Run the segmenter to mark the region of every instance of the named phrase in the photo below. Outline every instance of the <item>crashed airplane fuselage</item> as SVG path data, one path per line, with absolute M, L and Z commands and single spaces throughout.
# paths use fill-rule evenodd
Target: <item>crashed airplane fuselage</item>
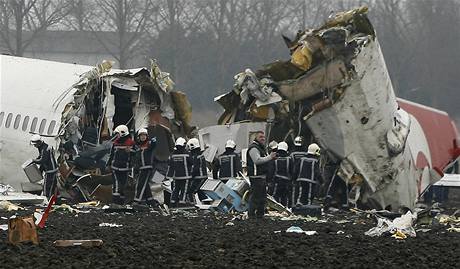
M 191 116 L 191 107 L 184 93 L 174 90 L 174 84 L 168 73 L 162 72 L 153 60 L 149 68 L 122 70 L 111 69 L 111 62 L 105 62 L 95 67 L 84 66 L 8 56 L 1 56 L 1 69 L 0 154 L 0 183 L 8 184 L 20 191 L 41 191 L 41 185 L 29 181 L 20 166 L 27 160 L 38 156 L 37 150 L 29 144 L 31 133 L 40 133 L 47 143 L 53 146 L 57 154 L 61 181 L 59 186 L 72 189 L 78 178 L 88 175 L 107 179 L 110 171 L 105 171 L 105 164 L 110 149 L 113 130 L 119 124 L 128 125 L 133 131 L 143 127 L 148 129 L 150 135 L 157 137 L 158 143 L 155 153 L 160 171 L 165 165 L 173 146 L 173 135 L 188 135 L 194 128 L 190 126 Z
M 309 141 L 316 141 L 323 149 L 323 166 L 338 166 L 338 173 L 353 189 L 353 197 L 358 204 L 374 208 L 397 208 L 401 206 L 413 207 L 427 186 L 440 178 L 445 167 L 459 157 L 458 132 L 446 113 L 396 98 L 379 43 L 367 15 L 367 8 L 363 7 L 347 12 L 339 13 L 319 28 L 298 33 L 294 41 L 284 38 L 291 52 L 291 61 L 279 61 L 269 64 L 254 72 L 247 70 L 237 75 L 233 91 L 215 99 L 226 109 L 218 124 L 232 124 L 242 121 L 267 121 L 268 141 L 273 140 L 291 142 L 294 136 L 301 135 Z M 437 133 L 433 128 L 442 128 L 442 134 Z
M 22 190 L 22 184 L 27 191 L 36 186 L 28 181 L 21 167 L 27 159 L 36 158 L 38 154 L 37 150 L 29 144 L 31 133 L 38 132 L 45 135 L 44 139 L 48 144 L 56 146 L 55 138 L 58 134 L 59 125 L 62 114 L 51 106 L 58 95 L 79 79 L 79 75 L 88 71 L 93 67 L 17 57 L 0 55 L 0 183 L 9 184 L 17 190 Z

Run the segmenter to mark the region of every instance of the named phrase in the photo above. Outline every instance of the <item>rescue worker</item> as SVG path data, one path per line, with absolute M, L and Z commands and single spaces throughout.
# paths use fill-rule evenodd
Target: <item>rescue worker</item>
M 294 140 L 294 149 L 291 153 L 290 156 L 294 162 L 295 165 L 297 165 L 302 157 L 306 157 L 307 156 L 307 152 L 303 145 L 303 138 L 299 136 L 297 136 Z
M 271 141 L 269 144 L 269 153 L 273 152 L 277 152 L 278 147 L 278 143 L 275 141 Z
M 249 205 L 248 214 L 250 218 L 263 218 L 265 212 L 266 188 L 266 181 L 268 170 L 268 163 L 272 160 L 276 159 L 276 153 L 273 152 L 268 156 L 264 145 L 266 140 L 264 132 L 260 131 L 256 133 L 256 137 L 249 147 L 247 153 L 247 173 L 250 179 L 251 187 L 251 195 Z
M 269 174 L 269 175 L 267 178 L 267 193 L 271 196 L 275 195 L 274 194 L 275 183 L 274 180 L 273 176 Z M 276 153 L 278 149 L 278 143 L 275 141 L 271 141 L 268 146 L 269 150 L 269 153 L 273 153 L 272 152 Z M 270 169 L 273 167 L 274 167 L 273 159 L 268 165 Z
M 168 162 L 169 164 L 166 178 L 173 180 L 173 186 L 171 198 L 171 204 L 173 207 L 177 207 L 180 201 L 185 202 L 185 199 L 187 191 L 188 181 L 192 178 L 191 174 L 192 162 L 190 155 L 186 150 L 186 141 L 183 137 L 178 137 L 175 143 L 175 149 L 173 153 L 170 157 Z
M 132 155 L 134 151 L 135 142 L 131 139 L 127 125 L 120 125 L 115 128 L 115 132 L 117 136 L 112 145 L 109 158 L 106 165 L 110 165 L 112 172 L 113 185 L 112 188 L 112 200 L 114 204 L 123 205 L 125 197 L 124 193 L 124 189 L 126 184 L 128 180 L 128 175 L 131 168 L 131 163 Z
M 293 167 L 297 167 L 299 164 L 301 158 L 307 156 L 307 151 L 304 146 L 303 139 L 301 136 L 297 136 L 294 140 L 294 148 L 292 152 L 291 151 L 290 156 L 293 162 Z M 291 199 L 290 207 L 296 206 L 295 205 L 297 198 L 295 195 L 296 180 L 298 176 L 295 172 L 299 172 L 295 169 L 294 169 L 292 177 L 293 177 L 292 188 L 290 192 L 291 194 L 290 201 Z
M 150 184 L 150 179 L 152 178 L 155 167 L 154 157 L 154 152 L 156 145 L 156 137 L 152 137 L 149 141 L 148 130 L 144 128 L 142 128 L 137 131 L 138 141 L 136 151 L 136 170 L 138 170 L 138 178 L 136 186 L 134 201 L 137 204 L 145 203 L 150 206 L 155 206 L 156 204 L 151 191 Z
M 221 180 L 225 184 L 229 179 L 238 177 L 239 175 L 238 173 L 242 171 L 241 162 L 239 155 L 235 151 L 236 147 L 236 143 L 232 140 L 227 140 L 225 146 L 225 150 L 218 158 L 214 160 L 213 165 L 213 178 Z
M 285 142 L 281 142 L 278 144 L 277 153 L 278 155 L 276 160 L 273 161 L 272 170 L 273 179 L 274 183 L 274 199 L 285 206 L 289 205 L 292 187 L 293 162 L 292 158 L 288 155 L 288 144 Z
M 39 155 L 37 159 L 33 159 L 33 163 L 38 165 L 41 172 L 45 174 L 44 178 L 43 191 L 43 195 L 47 197 L 49 201 L 53 195 L 57 193 L 57 176 L 58 168 L 54 153 L 53 147 L 44 142 L 41 136 L 37 134 L 33 134 L 30 140 L 31 144 L 38 149 Z
M 188 185 L 188 189 L 187 198 L 190 203 L 195 203 L 195 194 L 199 194 L 200 200 L 206 199 L 206 195 L 199 191 L 201 186 L 207 178 L 207 165 L 206 160 L 201 149 L 199 141 L 197 138 L 192 138 L 186 143 L 190 150 L 190 155 L 192 163 L 192 177 Z
M 321 178 L 319 167 L 319 162 L 320 150 L 319 146 L 315 143 L 309 145 L 306 157 L 302 157 L 299 162 L 295 167 L 294 173 L 297 175 L 295 189 L 296 205 L 311 205 L 316 194 L 316 190 Z

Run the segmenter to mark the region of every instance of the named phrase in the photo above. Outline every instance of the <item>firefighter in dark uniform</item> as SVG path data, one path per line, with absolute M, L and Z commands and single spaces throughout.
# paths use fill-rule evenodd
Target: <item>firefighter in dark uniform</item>
M 315 143 L 312 144 L 308 146 L 307 157 L 302 157 L 299 162 L 295 167 L 294 173 L 297 175 L 296 181 L 295 192 L 295 198 L 296 196 L 295 205 L 311 205 L 316 194 L 317 188 L 320 182 L 321 178 L 319 167 L 319 160 L 320 150 L 319 146 Z
M 135 203 L 140 204 L 144 202 L 150 206 L 155 206 L 155 201 L 152 194 L 150 186 L 150 179 L 152 178 L 155 167 L 154 158 L 154 152 L 156 145 L 156 137 L 152 137 L 149 141 L 148 130 L 144 128 L 140 128 L 137 133 L 138 138 L 138 142 L 136 150 L 136 170 L 138 170 L 138 179 L 136 184 L 136 188 L 134 200 Z
M 192 165 L 192 161 L 190 155 L 186 150 L 186 140 L 180 136 L 176 141 L 175 145 L 175 149 L 172 155 L 170 156 L 168 169 L 166 178 L 173 180 L 173 186 L 171 198 L 171 205 L 177 207 L 180 201 L 185 202 L 188 184 L 188 182 L 192 177 L 191 173 Z
M 297 165 L 302 157 L 306 157 L 307 155 L 307 151 L 303 144 L 303 138 L 299 136 L 294 139 L 294 149 L 290 154 L 290 156 L 294 162 L 295 165 Z
M 43 191 L 43 195 L 47 197 L 48 201 L 57 191 L 57 178 L 58 168 L 54 153 L 54 148 L 43 141 L 40 135 L 36 134 L 31 137 L 30 143 L 35 146 L 38 150 L 39 154 L 38 158 L 33 159 L 33 163 L 38 164 L 41 172 L 45 174 L 44 178 Z
M 274 179 L 272 175 L 270 175 L 270 170 L 269 173 L 267 177 L 267 193 L 272 196 L 274 195 L 274 191 L 275 185 Z M 275 141 L 271 141 L 268 145 L 268 152 L 269 154 L 273 153 L 277 153 L 278 147 L 278 143 Z M 273 160 L 268 164 L 269 168 L 275 167 L 274 166 L 274 160 Z
M 305 147 L 303 142 L 303 138 L 301 136 L 297 136 L 294 140 L 294 148 L 292 152 L 291 151 L 290 156 L 293 162 L 294 167 L 298 167 L 301 158 L 307 156 L 307 151 Z M 299 171 L 297 171 L 294 169 L 292 177 L 293 177 L 292 188 L 290 192 L 291 194 L 290 201 L 291 201 L 290 205 L 291 207 L 295 206 L 297 198 L 295 195 L 296 194 L 295 190 L 297 174 L 295 173 Z
M 131 168 L 131 161 L 134 150 L 135 143 L 130 136 L 128 127 L 125 125 L 120 125 L 115 128 L 115 133 L 117 134 L 117 138 L 114 141 L 110 152 L 110 156 L 106 164 L 111 166 L 113 183 L 112 190 L 112 200 L 114 204 L 123 205 L 125 200 L 124 191 L 125 186 L 128 180 L 128 175 Z
M 221 180 L 225 184 L 229 179 L 238 177 L 239 175 L 238 173 L 242 171 L 241 162 L 239 155 L 235 151 L 236 147 L 236 143 L 232 140 L 227 140 L 225 147 L 225 152 L 216 158 L 213 163 L 213 178 Z
M 271 172 L 271 176 L 274 182 L 274 199 L 285 206 L 288 206 L 290 201 L 292 186 L 292 176 L 294 168 L 293 162 L 291 158 L 288 153 L 288 144 L 285 142 L 279 142 L 277 152 L 278 158 L 272 162 Z
M 276 159 L 276 153 L 273 152 L 268 156 L 264 145 L 265 143 L 265 137 L 264 132 L 260 131 L 256 133 L 256 138 L 250 145 L 247 152 L 247 173 L 249 177 L 251 185 L 251 195 L 249 203 L 248 216 L 251 218 L 263 218 L 265 212 L 266 188 L 266 181 L 268 170 L 268 163 L 272 160 Z
M 191 138 L 187 144 L 189 148 L 192 162 L 192 178 L 189 182 L 187 197 L 188 201 L 195 204 L 195 194 L 199 194 L 199 199 L 202 200 L 207 198 L 205 194 L 199 191 L 201 186 L 208 177 L 207 170 L 207 165 L 206 160 L 201 149 L 199 141 L 197 138 Z

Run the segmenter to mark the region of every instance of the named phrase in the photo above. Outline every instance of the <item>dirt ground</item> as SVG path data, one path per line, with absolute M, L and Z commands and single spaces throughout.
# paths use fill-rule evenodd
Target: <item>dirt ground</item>
M 363 233 L 375 225 L 375 220 L 355 213 L 328 215 L 320 217 L 325 223 L 298 221 L 287 221 L 267 219 L 261 221 L 243 220 L 232 220 L 232 216 L 192 211 L 182 211 L 169 216 L 163 216 L 154 212 L 120 213 L 107 213 L 100 211 L 88 213 L 70 213 L 52 212 L 45 228 L 39 231 L 39 246 L 28 244 L 13 246 L 6 243 L 7 231 L 0 231 L 0 254 L 1 268 L 171 268 L 321 268 L 390 268 L 399 267 L 422 268 L 459 268 L 460 233 L 446 231 L 446 226 L 437 226 L 427 233 L 418 232 L 416 238 L 410 238 L 400 241 L 388 236 L 376 237 L 368 237 Z M 104 245 L 97 248 L 56 248 L 52 242 L 59 239 L 103 239 Z M 284 232 L 292 225 L 301 227 L 305 231 L 317 231 L 317 235 L 309 236 Z M 5 224 L 12 213 L 0 213 L 0 224 Z M 121 224 L 123 227 L 98 227 L 103 222 Z M 345 219 L 350 222 L 344 223 L 334 222 Z M 21 216 L 28 212 L 19 211 Z

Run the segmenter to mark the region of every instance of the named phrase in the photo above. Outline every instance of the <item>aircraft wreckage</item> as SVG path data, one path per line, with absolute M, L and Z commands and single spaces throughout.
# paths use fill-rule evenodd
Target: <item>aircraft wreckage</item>
M 112 180 L 110 171 L 106 170 L 105 164 L 108 158 L 112 141 L 114 137 L 113 131 L 115 127 L 121 124 L 127 125 L 133 133 L 141 127 L 147 128 L 150 135 L 156 137 L 158 142 L 155 151 L 157 166 L 156 180 L 161 182 L 167 169 L 167 161 L 174 146 L 174 136 L 190 136 L 196 127 L 191 126 L 191 107 L 185 94 L 174 89 L 174 83 L 168 73 L 161 71 L 156 62 L 152 60 L 150 68 L 143 68 L 127 70 L 120 70 L 112 69 L 112 63 L 106 61 L 82 74 L 77 81 L 66 90 L 61 89 L 52 103 L 53 117 L 48 117 L 55 119 L 58 130 L 56 134 L 48 136 L 42 133 L 48 143 L 54 146 L 57 151 L 60 176 L 59 187 L 61 195 L 76 201 L 85 201 L 96 199 L 105 202 L 111 201 L 111 188 Z M 35 192 L 41 192 L 41 187 L 39 183 L 42 179 L 41 174 L 36 166 L 26 162 L 23 167 L 31 183 L 21 183 L 22 191 Z M 133 196 L 134 181 L 133 176 L 128 183 L 128 196 Z
M 225 109 L 216 126 L 210 126 L 197 131 L 209 163 L 220 152 L 227 139 L 235 140 L 244 160 L 246 150 L 256 131 L 265 130 L 269 140 L 292 142 L 295 136 L 301 135 L 309 142 L 318 142 L 323 149 L 322 166 L 325 171 L 337 171 L 352 188 L 351 196 L 358 205 L 374 208 L 397 208 L 401 206 L 413 207 L 425 189 L 454 167 L 458 170 L 459 142 L 457 129 L 445 112 L 396 98 L 375 32 L 367 17 L 367 8 L 363 7 L 338 14 L 320 27 L 299 32 L 293 41 L 285 37 L 291 56 L 289 60 L 270 63 L 255 71 L 248 69 L 236 75 L 233 91 L 215 98 Z M 158 164 L 153 180 L 160 191 L 168 186 L 159 187 L 163 181 L 168 158 L 173 147 L 173 136 L 194 136 L 196 130 L 191 125 L 191 107 L 184 94 L 176 90 L 168 73 L 161 71 L 154 60 L 149 68 L 126 70 L 113 70 L 110 62 L 104 62 L 95 68 L 6 56 L 2 56 L 2 64 L 10 66 L 23 64 L 21 68 L 11 70 L 2 82 L 8 88 L 22 89 L 37 102 L 11 109 L 5 124 L 12 125 L 13 113 L 21 113 L 18 109 L 32 109 L 46 114 L 41 121 L 33 120 L 31 126 L 24 120 L 21 128 L 2 129 L 2 136 L 13 143 L 19 129 L 50 135 L 44 139 L 58 151 L 61 178 L 59 183 L 61 194 L 76 201 L 97 199 L 103 202 L 111 202 L 111 174 L 105 168 L 113 134 L 113 128 L 119 124 L 127 124 L 132 131 L 147 126 L 150 135 L 156 136 L 159 142 L 155 153 Z M 20 183 L 23 191 L 40 192 L 41 174 L 32 166 L 24 166 L 31 183 Z M 10 171 L 19 158 L 12 159 L 7 147 L 1 149 L 1 156 L 10 164 L 1 166 L 2 171 Z M 3 92 L 2 104 L 19 104 L 15 94 Z M 210 197 L 221 187 L 204 184 Z M 60 85 L 51 79 L 49 69 L 59 73 Z M 17 173 L 13 172 L 6 177 L 6 183 L 16 183 Z M 24 70 L 36 79 L 22 80 L 18 77 Z M 243 197 L 239 183 L 228 188 Z M 15 155 L 31 157 L 32 148 Z M 135 183 L 132 177 L 128 183 L 127 195 Z M 75 74 L 82 74 L 77 81 L 67 88 L 75 79 Z M 223 192 L 217 199 L 228 197 L 228 193 Z M 49 103 L 49 94 L 57 98 Z M 52 120 L 48 127 L 45 119 Z M 44 95 L 42 87 L 48 89 Z
M 233 90 L 214 99 L 226 109 L 219 119 L 218 125 L 199 130 L 200 141 L 207 145 L 223 145 L 226 139 L 235 139 L 244 148 L 251 139 L 251 129 L 265 129 L 268 141 L 274 140 L 291 142 L 295 136 L 301 135 L 309 142 L 317 142 L 323 149 L 323 167 L 337 169 L 339 174 L 352 188 L 350 195 L 358 205 L 373 208 L 389 208 L 396 209 L 401 206 L 413 207 L 426 187 L 440 178 L 444 171 L 459 155 L 458 134 L 447 113 L 396 98 L 376 34 L 367 16 L 367 6 L 345 12 L 339 13 L 317 29 L 308 29 L 297 34 L 294 40 L 284 37 L 291 54 L 291 60 L 273 62 L 256 71 L 248 69 L 236 75 Z M 435 121 L 439 126 L 430 126 Z M 214 152 L 223 151 L 218 147 Z

